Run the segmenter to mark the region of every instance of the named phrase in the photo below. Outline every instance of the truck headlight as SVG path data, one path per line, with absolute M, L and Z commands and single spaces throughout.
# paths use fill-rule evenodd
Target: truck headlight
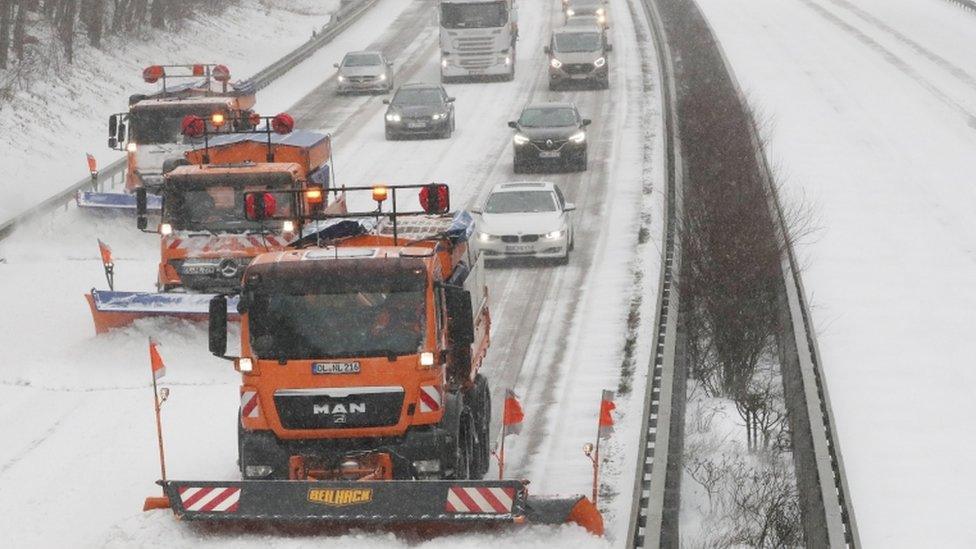
M 510 56 L 506 56 L 504 59 L 505 66 L 506 65 L 511 65 L 512 61 L 511 57 Z
M 424 473 L 439 473 L 441 468 L 439 460 L 420 460 L 412 462 L 413 467 L 417 473 L 423 474 Z
M 517 146 L 525 145 L 531 140 L 524 135 L 520 134 L 515 134 L 513 137 L 513 143 Z
M 390 113 L 386 114 L 386 120 L 390 122 L 395 122 L 397 123 L 401 121 L 401 117 L 400 114 L 396 113 Z
M 569 140 L 577 144 L 582 144 L 586 139 L 586 133 L 581 130 L 570 136 Z
M 261 478 L 269 476 L 273 470 L 271 466 L 265 465 L 247 465 L 244 469 L 245 476 L 250 478 L 256 477 Z
M 566 15 L 567 17 L 571 17 L 575 15 L 575 11 L 571 8 L 566 10 Z
M 295 231 L 295 226 L 294 222 L 290 220 L 287 220 L 283 222 L 282 227 L 282 231 L 286 233 L 290 233 Z
M 605 13 L 605 9 L 601 7 L 596 9 L 596 14 L 600 16 L 604 15 Z
M 129 142 L 126 146 L 126 150 L 131 153 L 135 153 L 137 151 L 138 147 L 136 143 L 134 142 Z
M 550 60 L 550 65 L 554 68 L 558 69 L 562 66 L 562 62 L 555 58 L 554 58 Z
M 434 366 L 435 361 L 434 353 L 429 351 L 421 352 L 419 360 L 421 366 L 430 367 Z
M 238 370 L 243 373 L 251 373 L 253 370 L 253 361 L 249 358 L 243 357 L 239 358 L 237 362 Z
M 563 237 L 565 234 L 565 229 L 560 229 L 562 230 L 553 231 L 545 234 L 545 238 L 550 239 L 557 239 Z
M 593 63 L 596 68 L 598 68 L 603 67 L 606 63 L 606 58 L 604 57 L 600 57 L 593 62 Z
M 162 236 L 166 236 L 170 235 L 173 231 L 172 225 L 168 223 L 161 223 L 159 226 L 159 232 Z
M 387 78 L 387 77 L 385 73 L 381 73 L 378 79 L 381 81 L 385 81 Z
M 443 68 L 447 68 L 448 66 L 448 60 L 446 57 L 441 59 L 441 67 Z

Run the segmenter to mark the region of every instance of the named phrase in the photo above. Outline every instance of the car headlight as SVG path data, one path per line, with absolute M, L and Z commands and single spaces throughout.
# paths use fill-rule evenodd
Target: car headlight
M 601 16 L 605 14 L 605 9 L 601 7 L 596 9 L 596 14 L 599 16 Z
M 593 62 L 594 66 L 597 68 L 603 67 L 606 63 L 606 58 L 604 57 L 600 57 Z
M 338 82 L 342 83 L 346 81 L 346 77 L 343 76 L 339 74 L 337 78 Z
M 586 132 L 581 130 L 570 136 L 569 140 L 574 143 L 579 144 L 583 143 L 586 139 Z
M 509 55 L 504 58 L 504 62 L 506 66 L 511 65 L 512 61 L 512 59 Z
M 434 120 L 436 121 L 446 117 L 446 114 L 438 113 L 432 115 L 432 120 Z
M 513 137 L 513 143 L 517 146 L 525 145 L 531 140 L 524 135 L 520 134 L 515 134 Z
M 378 79 L 381 81 L 385 81 L 387 78 L 386 74 L 385 73 L 381 73 Z
M 558 69 L 562 66 L 562 62 L 555 58 L 554 58 L 550 60 L 550 65 L 554 68 Z
M 397 123 L 401 121 L 401 115 L 397 113 L 387 113 L 386 116 L 386 120 L 390 122 L 397 122 Z
M 565 229 L 560 229 L 562 230 L 553 231 L 545 234 L 545 238 L 550 239 L 557 239 L 563 237 L 565 234 Z
M 478 240 L 482 242 L 489 242 L 497 238 L 488 233 L 483 232 L 479 232 L 478 235 Z
M 569 17 L 571 17 L 575 15 L 575 11 L 572 9 L 567 9 L 566 11 L 566 15 Z
M 597 18 L 597 20 L 599 24 L 603 24 L 606 23 L 606 17 L 603 15 L 598 15 Z
M 443 68 L 447 68 L 448 66 L 448 59 L 446 58 L 442 58 L 441 63 L 441 67 Z

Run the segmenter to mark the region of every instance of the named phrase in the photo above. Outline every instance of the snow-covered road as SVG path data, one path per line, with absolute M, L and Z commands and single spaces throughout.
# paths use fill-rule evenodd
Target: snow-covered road
M 937 1 L 871 0 L 698 0 L 713 27 L 746 94 L 766 125 L 770 156 L 788 201 L 812 205 L 816 230 L 799 248 L 831 398 L 861 540 L 866 547 L 972 547 L 976 540 L 976 475 L 971 464 L 976 447 L 972 418 L 976 415 L 976 380 L 970 343 L 976 324 L 976 192 L 972 179 L 976 162 L 976 17 L 953 4 Z
M 656 294 L 659 225 L 650 225 L 651 242 L 637 246 L 640 210 L 660 211 L 659 99 L 644 88 L 656 66 L 650 44 L 638 43 L 626 0 L 611 0 L 612 12 L 621 14 L 613 28 L 612 83 L 610 91 L 548 92 L 542 48 L 551 28 L 562 24 L 558 0 L 521 5 L 518 73 L 515 82 L 448 86 L 457 99 L 458 130 L 450 140 L 384 141 L 381 97 L 337 97 L 332 94 L 328 54 L 320 54 L 259 96 L 258 109 L 279 110 L 280 96 L 300 99 L 291 109 L 302 126 L 336 133 L 336 172 L 339 184 L 449 182 L 455 204 L 473 205 L 496 183 L 512 179 L 510 131 L 506 125 L 526 102 L 553 99 L 573 100 L 594 123 L 590 130 L 590 170 L 582 174 L 531 175 L 525 178 L 555 180 L 578 207 L 576 253 L 567 267 L 529 263 L 494 269 L 488 274 L 494 326 L 487 370 L 498 411 L 504 387 L 515 387 L 528 415 L 524 434 L 507 442 L 512 475 L 529 478 L 534 493 L 588 493 L 590 468 L 580 446 L 594 437 L 600 390 L 617 386 L 636 271 L 644 274 L 642 290 L 648 297 Z M 94 238 L 108 240 L 117 255 L 117 288 L 150 290 L 158 252 L 156 236 L 139 234 L 128 222 L 87 219 L 71 208 L 0 243 L 0 302 L 7 304 L 0 331 L 6 358 L 0 367 L 0 531 L 14 532 L 19 545 L 130 545 L 195 544 L 233 545 L 308 544 L 311 539 L 265 532 L 231 536 L 213 535 L 175 522 L 168 513 L 141 514 L 140 505 L 158 476 L 146 354 L 147 335 L 159 338 L 173 394 L 164 411 L 170 477 L 236 479 L 237 376 L 225 363 L 208 355 L 204 331 L 184 324 L 149 322 L 102 337 L 94 337 L 82 295 L 90 286 L 104 286 Z M 427 0 L 382 0 L 392 8 L 381 24 L 359 25 L 336 41 L 352 48 L 381 48 L 395 61 L 398 82 L 438 80 L 435 5 Z M 610 542 L 621 546 L 627 526 L 636 438 L 642 395 L 639 391 L 617 402 L 624 415 L 608 454 L 613 458 L 604 482 L 615 497 L 608 505 Z M 428 542 L 430 547 L 503 543 L 510 546 L 592 545 L 601 543 L 575 527 L 535 527 L 523 531 L 459 536 Z M 351 533 L 341 541 L 362 546 L 388 546 L 398 541 L 385 534 Z M 639 349 L 638 364 L 646 365 L 649 349 Z M 646 197 L 641 185 L 650 182 L 657 192 Z

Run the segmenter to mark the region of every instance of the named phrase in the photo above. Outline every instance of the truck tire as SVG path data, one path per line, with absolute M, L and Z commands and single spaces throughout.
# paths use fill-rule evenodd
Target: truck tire
M 247 431 L 242 428 L 238 418 L 239 430 L 239 465 L 243 479 L 272 480 L 287 480 L 289 476 L 288 465 L 289 457 L 288 453 L 277 440 L 273 433 L 265 431 Z M 247 465 L 269 465 L 273 469 L 268 476 L 250 476 L 245 473 Z
M 472 458 L 474 455 L 474 445 L 473 422 L 470 415 L 466 412 L 462 412 L 458 427 L 452 472 L 449 478 L 453 480 L 464 480 L 472 478 Z
M 484 376 L 478 374 L 475 379 L 474 385 L 466 396 L 467 405 L 471 410 L 474 428 L 474 452 L 471 469 L 473 479 L 481 479 L 487 473 L 490 463 L 490 433 L 491 411 L 490 389 Z

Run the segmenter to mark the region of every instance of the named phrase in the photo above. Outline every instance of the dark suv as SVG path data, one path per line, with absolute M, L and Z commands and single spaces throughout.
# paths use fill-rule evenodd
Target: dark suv
M 549 89 L 553 90 L 562 85 L 574 83 L 592 83 L 603 89 L 609 88 L 609 66 L 608 53 L 612 48 L 606 42 L 602 31 L 595 27 L 589 28 L 565 27 L 554 32 L 549 45 L 544 48 L 549 58 Z
M 454 97 L 448 96 L 443 86 L 436 84 L 405 84 L 399 88 L 392 99 L 382 101 L 389 106 L 385 115 L 385 135 L 388 140 L 412 135 L 431 136 L 446 138 L 451 136 L 455 128 Z
M 517 131 L 513 138 L 514 163 L 513 168 L 515 173 L 524 173 L 529 167 L 549 165 L 567 166 L 578 171 L 585 171 L 587 167 L 587 145 L 585 128 L 592 122 L 581 117 L 575 105 L 571 103 L 553 103 L 530 104 L 524 108 L 518 120 L 509 122 L 509 126 Z

